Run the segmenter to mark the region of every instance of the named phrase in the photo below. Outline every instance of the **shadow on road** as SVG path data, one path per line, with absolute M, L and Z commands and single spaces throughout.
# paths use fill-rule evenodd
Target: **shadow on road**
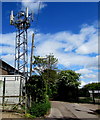
M 63 117 L 65 118 L 53 118 L 43 119 L 46 120 L 81 120 L 77 118 L 67 118 Z
M 82 119 L 74 118 L 67 118 L 63 117 L 65 118 L 38 118 L 34 119 L 30 118 L 4 118 L 0 120 L 99 120 L 99 118 L 86 118 L 88 119 L 84 118 L 83 119 L 81 118 Z

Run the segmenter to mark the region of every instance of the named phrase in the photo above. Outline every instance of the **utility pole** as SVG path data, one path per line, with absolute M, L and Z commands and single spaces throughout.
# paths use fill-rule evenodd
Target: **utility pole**
M 32 71 L 33 73 L 32 68 L 33 62 L 34 50 L 34 46 L 35 48 L 34 43 L 34 32 L 32 35 L 32 41 L 31 52 L 30 65 L 30 78 L 32 75 Z

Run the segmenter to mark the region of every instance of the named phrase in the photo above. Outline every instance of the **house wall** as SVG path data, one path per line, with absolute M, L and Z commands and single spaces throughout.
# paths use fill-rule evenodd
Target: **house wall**
M 8 71 L 4 70 L 1 68 L 0 69 L 0 75 L 8 75 Z

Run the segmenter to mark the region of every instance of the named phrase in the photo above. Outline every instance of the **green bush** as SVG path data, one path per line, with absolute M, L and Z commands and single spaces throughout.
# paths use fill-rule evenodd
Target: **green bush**
M 33 103 L 31 108 L 29 109 L 29 113 L 34 116 L 38 117 L 43 116 L 48 112 L 51 106 L 50 102 L 48 101 L 47 101 L 43 103 Z
M 32 97 L 31 101 L 33 101 L 32 103 L 32 107 L 30 107 L 32 108 L 28 107 L 28 111 L 26 111 L 30 114 L 28 114 L 30 118 L 30 115 L 34 116 L 39 117 L 43 116 L 47 113 L 51 106 L 49 100 L 49 98 L 47 94 L 47 91 L 46 86 L 47 88 L 46 81 L 42 78 L 44 77 L 40 76 L 35 75 L 31 77 L 30 78 L 27 83 L 26 88 L 27 86 L 27 93 L 29 97 L 31 94 L 31 99 Z
M 32 101 L 40 103 L 38 102 L 44 102 L 45 101 L 46 93 L 46 83 L 44 79 L 40 76 L 36 75 L 35 75 L 31 77 L 30 78 L 27 83 L 26 88 L 27 86 L 27 93 L 30 97 L 31 94 L 32 100 Z
M 25 115 L 26 118 L 36 118 L 36 116 L 32 116 L 31 114 L 27 113 Z
M 92 103 L 92 98 L 88 97 L 83 97 L 85 98 L 80 98 L 79 101 L 81 103 Z

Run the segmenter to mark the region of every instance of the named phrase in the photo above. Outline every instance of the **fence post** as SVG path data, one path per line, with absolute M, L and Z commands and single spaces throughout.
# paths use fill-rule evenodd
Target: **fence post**
M 19 104 L 21 102 L 21 98 L 22 88 L 22 77 L 21 76 L 19 77 L 20 81 L 19 94 Z
M 94 92 L 94 90 L 92 90 L 92 95 L 93 103 L 95 104 Z
M 3 98 L 2 103 L 3 109 L 4 111 L 5 99 L 5 82 L 6 78 L 4 76 L 3 87 Z

